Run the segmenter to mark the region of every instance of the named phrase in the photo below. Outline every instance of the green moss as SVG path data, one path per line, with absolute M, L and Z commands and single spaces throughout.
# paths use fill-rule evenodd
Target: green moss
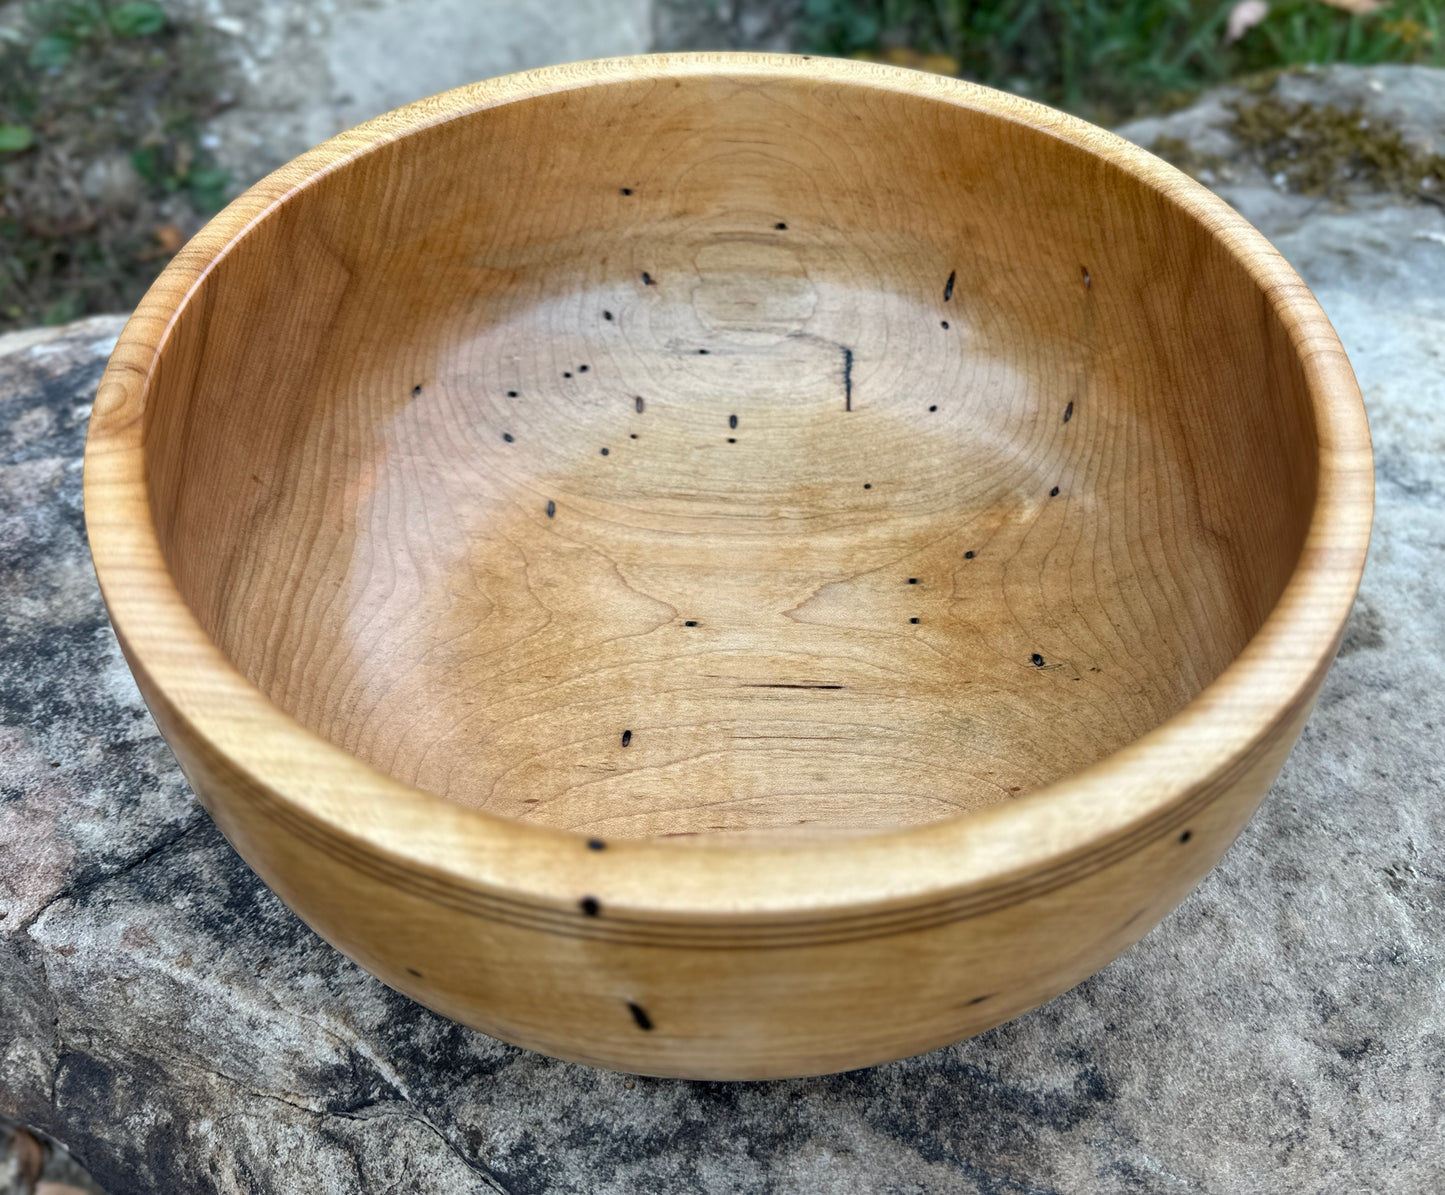
M 1226 175 L 1229 165 L 1227 160 L 1218 155 L 1201 153 L 1182 138 L 1161 136 L 1150 147 L 1151 151 L 1195 178 Z
M 1290 104 L 1270 96 L 1237 104 L 1230 131 L 1247 155 L 1272 178 L 1281 178 L 1292 191 L 1339 200 L 1356 190 L 1382 191 L 1411 199 L 1445 193 L 1445 156 L 1423 153 L 1405 143 L 1399 131 L 1384 121 L 1369 118 L 1359 107 L 1343 110 L 1333 105 Z

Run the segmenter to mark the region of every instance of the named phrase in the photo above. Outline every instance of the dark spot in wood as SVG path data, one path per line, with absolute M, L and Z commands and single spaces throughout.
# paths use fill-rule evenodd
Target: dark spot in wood
M 907 584 L 914 585 L 918 584 L 918 578 L 914 577 L 907 578 Z
M 851 412 L 853 353 L 849 347 L 843 347 L 844 362 L 843 367 L 843 380 L 845 392 L 845 410 Z
M 639 438 L 637 433 L 631 433 L 630 436 L 631 439 L 635 440 Z
M 943 293 L 943 298 L 945 302 L 950 301 L 953 295 L 956 278 L 956 271 L 951 271 L 946 281 Z
M 1187 829 L 1181 833 L 1179 837 L 1179 841 L 1181 844 L 1188 843 L 1192 837 L 1192 831 Z
M 749 687 L 779 689 L 835 690 L 844 690 L 846 686 L 839 684 L 789 683 L 779 682 L 777 683 L 751 683 L 745 684 L 741 687 Z
M 1009 789 L 1010 792 L 1015 793 L 1021 791 L 1020 786 L 1014 786 Z
M 709 355 L 709 350 L 705 348 L 700 348 L 696 351 L 698 355 Z
M 565 372 L 565 370 L 562 375 L 563 379 L 571 379 L 573 375 L 571 372 Z
M 992 998 L 993 994 L 985 994 L 973 998 L 967 1003 L 970 1005 L 976 1005 Z
M 1043 667 L 1045 663 L 1044 657 L 1040 654 L 1036 652 L 1030 656 L 1031 663 L 1036 667 Z
M 421 385 L 415 385 L 412 390 L 412 397 L 419 397 L 421 394 L 423 389 Z
M 621 746 L 624 748 L 629 747 L 632 739 L 632 732 L 629 728 L 622 732 L 621 739 Z
M 251 477 L 252 482 L 260 483 L 261 480 L 258 475 L 253 473 Z
M 579 906 L 581 910 L 585 915 L 594 917 L 600 914 L 600 903 L 595 897 L 589 896 L 584 896 L 579 902 Z
M 653 1023 L 644 1009 L 634 1002 L 629 1002 L 628 1007 L 638 1027 L 645 1031 L 649 1031 L 653 1029 Z
M 620 189 L 620 194 L 624 196 L 631 196 L 633 193 L 632 188 L 624 187 Z
M 603 310 L 602 314 L 605 321 L 612 321 L 614 318 L 613 313 L 609 310 Z
M 975 553 L 973 550 L 969 550 L 964 553 L 964 559 L 970 560 L 975 558 Z
M 1080 269 L 1083 282 L 1086 289 L 1091 288 L 1091 276 L 1087 268 L 1081 265 Z
M 935 404 L 928 406 L 928 411 L 931 413 L 938 411 L 938 406 Z
M 945 330 L 950 328 L 949 321 L 945 320 L 941 320 L 941 327 Z
M 784 222 L 779 222 L 774 225 L 776 230 L 787 230 L 788 225 Z
M 871 490 L 871 483 L 864 483 L 862 487 L 866 490 Z
M 508 390 L 505 395 L 510 398 L 515 398 L 519 396 L 518 391 L 514 390 Z
M 1050 489 L 1049 496 L 1054 497 L 1058 496 L 1060 490 L 1058 486 L 1055 486 Z
M 735 437 L 727 437 L 727 443 L 731 444 L 735 444 L 737 441 Z
M 512 434 L 508 432 L 503 432 L 503 438 L 504 442 L 510 443 L 514 442 L 514 438 Z
M 610 451 L 608 447 L 602 447 L 600 450 L 600 455 L 604 456 L 608 456 Z
M 645 404 L 642 396 L 635 396 L 635 409 L 638 414 L 643 413 Z
M 1074 403 L 1072 400 L 1067 403 L 1063 416 L 1063 422 L 1066 423 L 1070 421 L 1072 417 L 1074 409 Z
M 913 617 L 909 619 L 910 623 L 915 625 L 920 623 L 920 619 L 917 617 Z
M 738 427 L 738 418 L 736 414 L 731 414 L 728 421 L 730 428 L 735 429 Z
M 596 838 L 592 838 L 587 841 L 587 849 L 595 851 L 600 851 L 605 849 L 606 845 L 603 840 Z
M 406 969 L 409 974 L 415 977 L 421 978 L 422 974 L 419 970 L 409 967 Z
M 556 505 L 554 500 L 549 500 L 546 507 L 546 514 L 548 518 L 554 518 L 556 511 Z
M 643 271 L 641 274 L 641 278 L 645 286 L 651 286 L 655 285 L 655 281 L 648 271 Z
M 698 624 L 696 620 L 687 620 L 683 623 L 685 627 L 696 627 Z
M 589 370 L 589 366 L 586 364 L 582 364 L 577 367 L 578 373 L 584 373 Z

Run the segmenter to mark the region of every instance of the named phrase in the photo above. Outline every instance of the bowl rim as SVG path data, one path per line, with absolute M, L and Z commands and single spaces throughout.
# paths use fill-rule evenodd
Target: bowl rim
M 1311 292 L 1261 233 L 1201 184 L 1115 134 L 1043 105 L 960 80 L 875 63 L 782 54 L 698 53 L 602 59 L 528 71 L 465 86 L 393 111 L 331 139 L 257 182 L 210 221 L 173 259 L 125 325 L 97 389 L 85 452 L 83 504 L 94 564 L 113 627 L 159 721 L 229 774 L 228 788 L 260 814 L 340 861 L 444 905 L 511 923 L 576 936 L 657 942 L 672 932 L 716 944 L 743 925 L 750 941 L 819 942 L 897 932 L 1012 904 L 1091 874 L 1179 828 L 1274 750 L 1279 737 L 1306 715 L 1340 642 L 1365 563 L 1374 504 L 1370 433 L 1357 383 L 1338 338 Z M 524 823 L 456 803 L 388 776 L 301 725 L 248 680 L 201 628 L 166 568 L 148 501 L 142 418 L 152 373 L 178 317 L 218 262 L 253 228 L 319 179 L 392 140 L 493 107 L 586 87 L 702 76 L 820 82 L 887 91 L 992 114 L 1102 157 L 1193 217 L 1245 266 L 1288 333 L 1302 366 L 1316 429 L 1319 478 L 1315 505 L 1296 567 L 1263 625 L 1226 669 L 1175 715 L 1104 759 L 1010 802 L 926 824 L 809 841 L 618 839 L 599 849 L 582 833 Z

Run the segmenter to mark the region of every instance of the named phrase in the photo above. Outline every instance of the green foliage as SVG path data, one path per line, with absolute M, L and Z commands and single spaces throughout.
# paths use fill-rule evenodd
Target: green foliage
M 1234 0 L 805 0 L 803 39 L 816 53 L 871 55 L 902 45 L 917 52 L 949 55 L 963 76 L 1026 93 L 1106 119 L 1117 118 L 1240 74 L 1305 63 L 1445 62 L 1441 25 L 1445 0 L 1398 0 L 1380 13 L 1357 17 L 1314 0 L 1274 0 L 1266 19 L 1233 45 L 1225 45 L 1226 24 Z
M 167 17 L 159 5 L 142 0 L 129 0 L 112 8 L 107 15 L 110 28 L 120 37 L 150 36 L 158 33 L 166 26 Z
M 33 141 L 33 131 L 24 125 L 0 124 L 0 153 L 7 152 L 18 152 L 29 148 Z
M 29 24 L 36 34 L 30 46 L 29 63 L 33 68 L 58 72 L 69 64 L 79 48 L 107 37 L 130 38 L 152 36 L 161 32 L 167 25 L 166 14 L 160 6 L 147 0 L 133 0 L 111 5 L 99 0 L 49 0 L 29 6 L 27 13 Z
M 72 57 L 75 47 L 75 40 L 65 34 L 50 34 L 37 39 L 32 46 L 30 56 L 30 64 L 36 68 L 58 70 L 66 65 Z
M 187 182 L 190 199 L 198 211 L 207 215 L 211 215 L 219 211 L 226 203 L 226 190 L 230 181 L 230 175 L 228 171 L 218 168 L 200 168 L 190 170 Z
M 23 7 L 23 23 L 0 27 L 0 327 L 62 321 L 92 310 L 123 310 L 133 305 L 184 238 L 224 204 L 229 177 L 210 161 L 198 134 L 204 120 L 221 108 L 216 92 L 220 76 L 214 35 L 206 27 L 168 18 L 165 8 L 148 0 L 38 0 Z

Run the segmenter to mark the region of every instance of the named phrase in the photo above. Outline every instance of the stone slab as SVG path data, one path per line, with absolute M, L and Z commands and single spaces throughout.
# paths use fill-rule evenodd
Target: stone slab
M 1371 557 L 1344 646 L 1305 734 L 1257 816 L 1215 871 L 1156 931 L 1099 974 L 1037 1011 L 963 1044 L 879 1068 L 816 1079 L 736 1085 L 636 1078 L 559 1063 L 455 1026 L 388 989 L 319 940 L 254 877 L 198 807 L 138 697 L 107 624 L 86 553 L 80 495 L 82 441 L 91 393 L 121 320 L 114 316 L 0 339 L 0 986 L 0 1113 L 65 1142 L 113 1195 L 158 1192 L 619 1192 L 1171 1192 L 1274 1195 L 1277 1191 L 1417 1193 L 1445 1189 L 1445 433 L 1445 213 L 1428 206 L 1277 210 L 1244 194 L 1235 200 L 1263 224 L 1317 293 L 1341 333 L 1366 393 L 1377 453 L 1378 512 Z
M 536 67 L 585 59 L 647 52 L 652 42 L 652 0 L 362 0 L 175 0 L 174 10 L 210 24 L 221 34 L 222 56 L 230 71 L 221 86 L 233 96 L 234 105 L 209 122 L 206 131 L 218 159 L 241 188 L 333 135 L 391 109 L 463 84 Z

